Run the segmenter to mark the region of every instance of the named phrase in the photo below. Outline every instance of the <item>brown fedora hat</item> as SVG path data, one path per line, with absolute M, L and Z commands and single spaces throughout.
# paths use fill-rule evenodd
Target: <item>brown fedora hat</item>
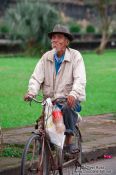
M 55 25 L 52 32 L 48 33 L 48 36 L 51 40 L 52 35 L 58 33 L 63 34 L 65 36 L 71 41 L 73 40 L 73 36 L 72 35 L 67 27 L 63 25 L 58 24 L 56 25 Z

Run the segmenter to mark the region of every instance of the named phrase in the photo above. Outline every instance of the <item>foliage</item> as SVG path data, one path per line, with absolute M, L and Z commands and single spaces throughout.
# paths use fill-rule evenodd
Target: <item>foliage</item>
M 1 34 L 5 34 L 9 33 L 9 27 L 8 29 L 7 25 L 2 25 L 1 23 L 0 28 L 0 32 Z
M 79 33 L 81 30 L 81 28 L 79 24 L 71 24 L 70 27 L 70 32 L 75 33 Z
M 10 127 L 8 128 L 35 124 L 34 123 L 39 116 L 41 112 L 41 105 L 33 103 L 31 106 L 27 103 L 23 101 L 23 97 L 27 90 L 28 82 L 34 68 L 38 61 L 38 58 L 33 59 L 26 57 L 20 57 L 2 58 L 1 56 L 0 61 L 0 93 L 1 91 L 0 100 L 0 111 L 1 127 L 5 128 Z M 87 86 L 86 90 L 87 98 L 86 102 L 82 103 L 82 111 L 81 115 L 84 116 L 116 112 L 116 91 L 115 84 L 116 80 L 115 71 L 116 65 L 115 52 L 116 50 L 112 51 L 108 51 L 102 55 L 99 56 L 94 53 L 84 53 L 83 56 L 85 63 L 86 70 L 87 74 Z
M 0 151 L 0 157 L 14 157 L 21 158 L 22 154 L 22 149 L 14 146 L 8 145 L 4 147 L 2 151 L 1 153 Z
M 89 33 L 95 33 L 95 29 L 93 25 L 88 25 L 86 28 L 86 32 Z
M 9 30 L 8 26 L 4 23 L 5 22 L 1 20 L 0 23 L 0 37 L 1 39 L 8 38 Z
M 28 44 L 28 47 L 32 47 L 34 44 L 34 47 L 39 45 L 39 46 L 41 49 L 44 45 L 45 49 L 49 44 L 48 40 L 47 33 L 51 31 L 54 25 L 59 22 L 59 15 L 57 11 L 54 8 L 47 4 L 43 4 L 38 1 L 36 2 L 31 2 L 26 1 L 18 3 L 17 4 L 15 8 L 10 7 L 6 12 L 5 17 L 6 24 L 7 24 L 10 30 L 10 34 L 12 39 L 22 39 L 23 42 Z

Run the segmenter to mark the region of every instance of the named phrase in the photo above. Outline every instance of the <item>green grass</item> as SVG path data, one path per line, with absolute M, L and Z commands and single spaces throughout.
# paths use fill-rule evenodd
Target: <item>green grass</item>
M 14 145 L 4 145 L 4 146 L 0 152 L 0 157 L 14 157 L 21 158 L 22 156 L 22 154 L 23 148 L 19 147 L 17 147 Z
M 16 127 L 24 126 L 33 124 L 39 115 L 41 110 L 41 106 L 33 103 L 31 107 L 23 101 L 23 97 L 26 91 L 27 91 L 28 81 L 39 58 L 35 58 L 17 57 L 5 58 L 1 57 L 0 60 L 0 125 L 5 128 Z M 87 89 L 86 87 L 87 95 L 87 100 L 82 105 L 83 111 L 82 109 L 81 115 L 84 116 L 100 114 L 105 113 L 116 113 L 116 51 L 108 51 L 99 56 L 94 53 L 83 53 L 84 61 L 85 61 L 87 76 Z
M 86 87 L 87 95 L 87 99 L 85 103 L 83 105 L 83 110 L 82 115 L 93 115 L 107 113 L 115 113 L 116 111 L 116 51 L 108 51 L 101 55 L 99 56 L 93 53 L 84 55 L 87 75 L 87 89 Z

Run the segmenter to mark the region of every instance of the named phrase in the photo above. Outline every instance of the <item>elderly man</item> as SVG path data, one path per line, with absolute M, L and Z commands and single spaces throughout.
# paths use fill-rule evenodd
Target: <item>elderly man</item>
M 45 53 L 39 61 L 30 79 L 29 83 L 28 92 L 25 96 L 25 100 L 28 101 L 28 96 L 36 96 L 41 87 L 41 90 L 42 88 L 44 98 L 50 97 L 53 98 L 63 97 L 67 97 L 67 105 L 66 107 L 62 109 L 64 122 L 66 129 L 66 139 L 67 149 L 68 147 L 71 152 L 73 148 L 72 141 L 74 130 L 74 128 L 76 124 L 78 116 L 76 114 L 74 110 L 76 110 L 76 105 L 82 101 L 85 100 L 85 93 L 86 79 L 85 68 L 84 64 L 83 59 L 79 51 L 72 49 L 68 47 L 69 43 L 73 40 L 73 38 L 71 34 L 67 28 L 64 26 L 59 24 L 54 27 L 54 28 L 52 32 L 48 33 L 48 37 L 50 38 L 51 42 L 52 50 L 49 51 Z

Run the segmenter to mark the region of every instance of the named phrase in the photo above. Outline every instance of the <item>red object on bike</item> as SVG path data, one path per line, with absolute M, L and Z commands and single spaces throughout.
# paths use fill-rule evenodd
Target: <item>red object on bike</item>
M 61 120 L 62 120 L 63 115 L 62 114 L 61 110 L 54 110 L 52 113 L 53 118 L 53 122 L 56 123 Z
M 55 126 L 57 133 L 61 133 L 65 131 L 65 126 L 63 122 L 63 115 L 60 109 L 56 108 L 58 109 L 53 110 L 52 115 L 53 122 L 55 125 Z

